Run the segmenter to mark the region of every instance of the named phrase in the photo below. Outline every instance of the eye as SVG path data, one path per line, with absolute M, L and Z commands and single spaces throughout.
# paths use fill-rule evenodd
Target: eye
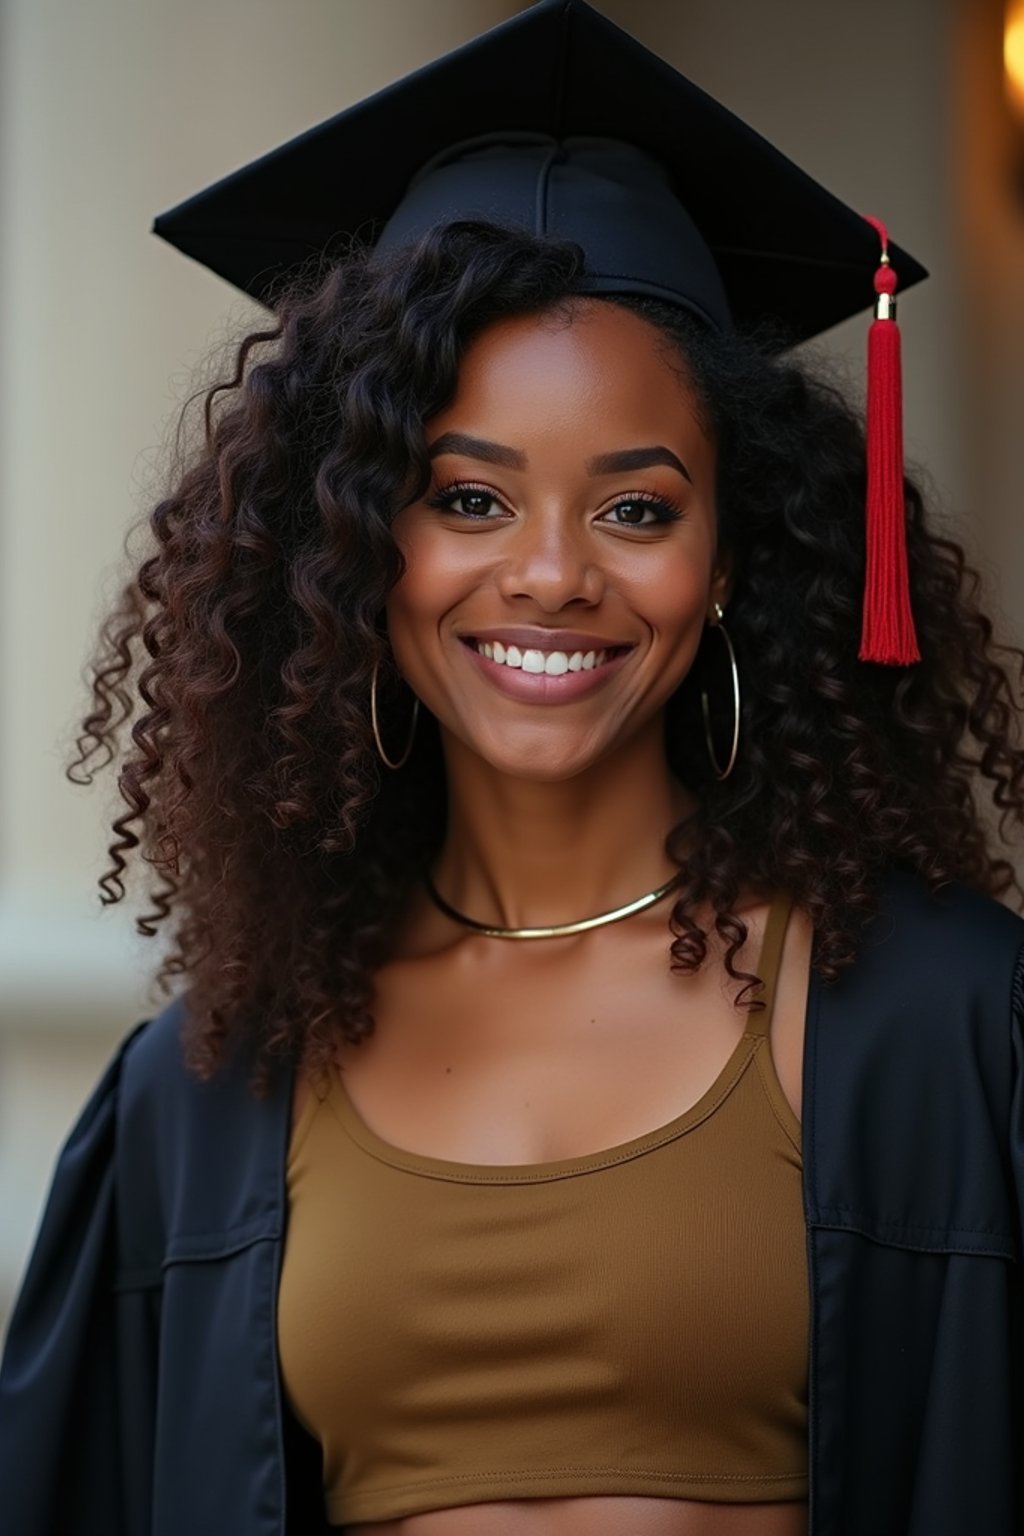
M 617 501 L 604 516 L 615 526 L 632 528 L 636 527 L 655 526 L 678 520 L 684 516 L 681 510 L 661 498 L 648 493 L 634 493 Z M 623 514 L 616 517 L 611 514 Z
M 442 510 L 450 510 L 463 517 L 480 521 L 491 520 L 488 514 L 491 508 L 501 509 L 496 497 L 484 487 L 463 483 L 455 483 L 438 491 L 434 496 L 427 499 L 427 505 Z

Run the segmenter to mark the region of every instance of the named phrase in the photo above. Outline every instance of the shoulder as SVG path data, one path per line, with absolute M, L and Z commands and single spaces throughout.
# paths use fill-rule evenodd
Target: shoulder
M 189 1020 L 188 999 L 182 995 L 136 1029 L 124 1044 L 121 1072 L 121 1097 L 129 1111 L 137 1100 L 147 1115 L 156 1119 L 158 1130 L 162 1123 L 178 1125 L 192 1117 L 204 1118 L 212 1114 L 230 1117 L 245 1116 L 254 1112 L 261 1102 L 251 1086 L 253 1051 L 245 1045 L 229 1052 L 222 1066 L 209 1079 L 201 1078 L 186 1060 L 186 1032 Z M 282 1061 L 271 1086 L 270 1099 L 278 1099 L 282 1080 L 290 1077 L 290 1068 Z
M 122 1067 L 123 1086 L 138 1091 L 151 1088 L 157 1083 L 164 1087 L 185 1072 L 183 1036 L 187 1013 L 185 999 L 179 997 L 153 1017 L 138 1025 L 126 1043 Z
M 933 891 L 917 876 L 900 873 L 886 878 L 876 917 L 868 924 L 854 964 L 833 983 L 815 982 L 808 1024 L 808 1104 L 804 1142 L 812 1213 L 828 1225 L 853 1227 L 882 1241 L 943 1251 L 1015 1253 L 1012 1193 L 1006 1178 L 1013 1083 L 1013 1041 L 1024 941 L 1024 921 L 996 900 L 959 884 Z
M 210 1099 L 209 1087 L 190 1069 L 186 1061 L 185 1040 L 188 1012 L 186 999 L 180 996 L 155 1016 L 138 1027 L 128 1042 L 123 1055 L 119 1095 L 119 1118 L 120 1142 L 134 1155 L 182 1139 L 197 1116 L 202 1120 L 205 1104 Z
M 991 896 L 961 883 L 950 883 L 932 890 L 921 876 L 904 870 L 894 870 L 886 876 L 881 892 L 880 913 L 887 914 L 904 928 L 913 923 L 919 932 L 940 935 L 946 938 L 972 940 L 1017 946 L 1024 942 L 1024 918 Z
M 854 963 L 831 984 L 814 978 L 809 1018 L 808 1065 L 820 1105 L 830 1114 L 855 1091 L 880 1112 L 910 1124 L 909 1111 L 951 1117 L 954 1100 L 964 1115 L 1003 1102 L 1010 1086 L 1011 1046 L 1024 953 L 1024 920 L 997 901 L 964 885 L 952 884 L 933 891 L 917 876 L 897 872 L 886 877 L 877 914 L 866 927 Z
M 258 1099 L 251 1086 L 251 1056 L 238 1050 L 210 1080 L 203 1080 L 187 1065 L 184 1038 L 188 1017 L 186 999 L 179 998 L 133 1033 L 124 1052 L 118 1102 L 117 1175 L 125 1230 L 148 1252 L 175 1250 L 184 1242 L 217 1244 L 224 1236 L 250 1230 L 273 1236 L 278 1213 L 280 1178 L 288 1129 L 292 1073 L 282 1065 L 267 1096 Z
M 979 990 L 1007 1001 L 1019 970 L 1024 940 L 1024 919 L 997 900 L 964 884 L 952 883 L 933 890 L 921 877 L 903 870 L 888 873 L 882 887 L 877 915 L 867 926 L 846 986 L 883 986 L 891 996 L 927 996 L 949 1005 Z
M 920 877 L 900 872 L 886 877 L 877 913 L 864 932 L 854 963 L 830 984 L 814 978 L 809 1018 L 808 1069 L 820 1105 L 831 1115 L 854 1089 L 884 1113 L 906 1121 L 911 1103 L 922 1115 L 933 1110 L 949 1116 L 954 1098 L 966 1114 L 976 1092 L 991 1105 L 1004 1098 L 1010 1083 L 1011 1042 L 1024 950 L 1024 921 L 995 899 L 955 883 L 932 891 Z

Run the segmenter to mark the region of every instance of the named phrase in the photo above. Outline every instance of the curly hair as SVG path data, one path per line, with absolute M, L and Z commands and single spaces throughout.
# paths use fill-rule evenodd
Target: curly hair
M 385 257 L 361 250 L 281 294 L 274 323 L 241 341 L 230 376 L 210 387 L 168 494 L 148 515 L 150 547 L 102 625 L 90 672 L 92 698 L 67 775 L 81 783 L 120 754 L 120 728 L 131 721 L 117 782 L 127 808 L 114 818 L 101 901 L 119 902 L 132 851 L 156 872 L 150 907 L 135 923 L 148 936 L 173 917 L 171 943 L 154 980 L 165 995 L 182 976 L 189 993 L 188 1056 L 194 1071 L 209 1077 L 238 1040 L 253 1048 L 257 1091 L 283 1054 L 323 1067 L 342 1037 L 354 1042 L 372 1032 L 372 971 L 385 960 L 394 920 L 442 842 L 447 804 L 439 729 L 428 715 L 403 770 L 381 775 L 367 705 L 374 663 L 388 671 L 384 603 L 403 566 L 389 524 L 430 482 L 423 424 L 453 397 L 460 358 L 471 338 L 497 317 L 573 308 L 583 257 L 577 245 L 463 221 L 432 231 L 411 249 Z M 683 872 L 669 923 L 672 966 L 692 972 L 706 960 L 709 935 L 696 914 L 710 911 L 732 979 L 755 981 L 733 965 L 748 930 L 735 910 L 743 887 L 790 889 L 815 926 L 814 968 L 829 983 L 850 965 L 888 869 L 911 869 L 932 887 L 959 880 L 995 896 L 1024 894 L 1011 863 L 994 849 L 1024 822 L 1024 755 L 1019 744 L 1022 651 L 997 643 L 961 545 L 931 529 L 921 489 L 906 480 L 911 591 L 922 662 L 904 669 L 857 661 L 864 562 L 865 447 L 860 415 L 831 380 L 779 353 L 780 338 L 714 335 L 681 309 L 651 298 L 603 295 L 649 322 L 691 383 L 717 445 L 717 519 L 736 574 L 728 621 L 743 680 L 741 748 L 735 772 L 720 782 L 709 768 L 698 701 L 703 680 L 713 698 L 725 694 L 718 636 L 707 642 L 665 711 L 668 761 L 698 807 L 664 844 Z M 401 740 L 409 717 L 394 718 L 385 687 L 381 714 L 387 740 Z

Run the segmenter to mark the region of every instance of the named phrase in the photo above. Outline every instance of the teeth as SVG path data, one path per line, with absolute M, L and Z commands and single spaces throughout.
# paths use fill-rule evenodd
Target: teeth
M 515 644 L 505 647 L 499 642 L 474 641 L 479 652 L 492 661 L 536 675 L 560 676 L 566 673 L 592 669 L 603 664 L 607 658 L 607 652 L 603 650 L 582 652 L 548 651 L 532 648 L 521 651 Z

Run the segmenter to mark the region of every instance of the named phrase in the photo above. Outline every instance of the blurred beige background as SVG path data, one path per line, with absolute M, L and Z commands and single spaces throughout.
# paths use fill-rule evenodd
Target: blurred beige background
M 0 1321 L 5 1316 L 30 1244 L 51 1165 L 61 1138 L 117 1038 L 160 1003 L 146 992 L 155 946 L 133 937 L 130 904 L 101 914 L 95 890 L 116 795 L 109 775 L 90 792 L 68 786 L 61 770 L 85 696 L 79 676 L 106 593 L 113 591 L 125 529 L 158 490 L 161 443 L 203 357 L 254 314 L 233 290 L 147 233 L 152 216 L 241 164 L 522 7 L 506 0 L 98 0 L 79 8 L 53 0 L 5 0 L 0 19 L 0 568 Z M 1024 124 L 1017 140 L 1002 94 L 1002 0 L 600 0 L 602 9 L 736 111 L 851 204 L 881 217 L 934 274 L 902 304 L 908 456 L 927 466 L 940 506 L 990 578 L 993 602 L 1017 640 L 1024 587 L 1024 452 L 1024 202 L 1011 194 L 1011 162 L 1024 152 Z M 860 385 L 866 319 L 837 328 L 823 343 Z

